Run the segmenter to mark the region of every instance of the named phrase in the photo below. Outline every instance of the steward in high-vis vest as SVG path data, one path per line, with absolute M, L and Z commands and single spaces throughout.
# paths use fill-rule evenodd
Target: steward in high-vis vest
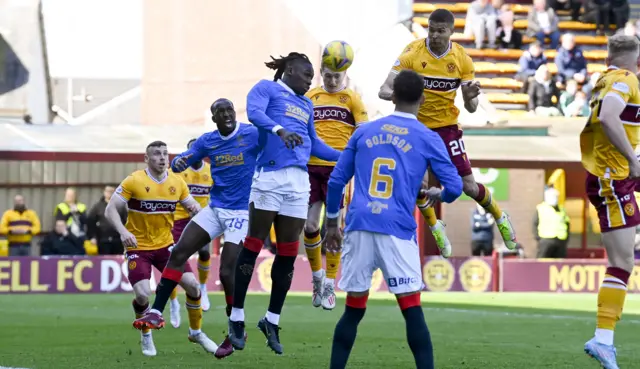
M 545 190 L 543 202 L 537 205 L 537 210 L 534 219 L 534 233 L 538 242 L 538 247 L 537 258 L 565 258 L 567 253 L 567 247 L 570 234 L 570 220 L 564 208 L 558 205 L 558 191 L 552 187 Z
M 41 230 L 41 226 L 39 218 L 35 211 L 26 208 L 24 197 L 21 195 L 16 195 L 14 199 L 14 208 L 4 212 L 0 221 L 0 237 L 6 238 L 9 249 L 8 256 L 29 256 L 31 253 L 31 245 L 33 236 L 39 234 Z
M 61 220 L 65 221 L 70 232 L 75 236 L 84 241 L 86 232 L 85 229 L 87 222 L 86 211 L 87 213 L 87 208 L 85 204 L 77 202 L 75 189 L 71 188 L 68 188 L 65 193 L 65 201 L 57 205 L 54 211 L 54 216 L 55 220 Z

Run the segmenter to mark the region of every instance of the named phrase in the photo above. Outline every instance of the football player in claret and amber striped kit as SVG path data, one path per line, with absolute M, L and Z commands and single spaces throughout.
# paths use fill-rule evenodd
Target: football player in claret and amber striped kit
M 132 286 L 135 297 L 132 304 L 137 319 L 149 312 L 149 298 L 151 294 L 150 279 L 153 267 L 163 272 L 171 254 L 171 247 L 174 243 L 171 232 L 174 222 L 174 213 L 178 204 L 182 204 L 192 214 L 200 211 L 200 205 L 193 199 L 184 180 L 177 175 L 168 171 L 169 160 L 167 146 L 164 142 L 154 141 L 147 146 L 145 155 L 146 169 L 137 171 L 128 176 L 117 188 L 105 211 L 106 216 L 120 234 L 128 264 L 128 279 Z M 188 339 L 192 342 L 200 344 L 207 352 L 216 353 L 219 347 L 201 331 L 202 319 L 202 309 L 200 305 L 200 291 L 198 283 L 189 266 L 179 281 L 187 295 L 186 303 L 189 319 L 189 332 Z M 156 356 L 156 350 L 150 329 L 144 327 L 141 331 L 142 353 L 147 356 Z M 120 215 L 123 211 L 128 213 L 126 225 L 122 221 Z
M 476 112 L 480 87 L 474 80 L 474 64 L 461 45 L 450 41 L 454 28 L 454 16 L 449 10 L 437 9 L 429 16 L 428 37 L 414 41 L 408 45 L 396 61 L 378 94 L 381 99 L 390 100 L 393 92 L 393 82 L 398 73 L 403 70 L 413 70 L 424 78 L 424 100 L 418 113 L 418 120 L 437 133 L 443 140 L 451 158 L 463 180 L 465 194 L 472 198 L 496 219 L 496 223 L 507 248 L 514 249 L 516 245 L 516 236 L 508 214 L 501 210 L 486 186 L 476 182 L 472 173 L 472 167 L 464 146 L 463 133 L 458 124 L 459 109 L 453 104 L 459 87 L 463 96 L 465 110 L 472 112 Z M 418 205 L 431 230 L 443 257 L 449 257 L 451 253 L 451 245 L 446 235 L 444 223 L 436 217 L 435 210 L 431 207 L 426 206 L 426 199 L 418 199 Z
M 309 91 L 306 95 L 314 104 L 314 119 L 315 129 L 318 137 L 331 147 L 341 151 L 345 148 L 356 127 L 361 123 L 368 121 L 368 115 L 365 107 L 359 95 L 354 91 L 346 87 L 346 71 L 338 72 L 332 70 L 323 65 L 320 70 L 324 84 Z M 314 307 L 322 306 L 326 311 L 334 308 L 336 303 L 335 286 L 335 279 L 340 264 L 341 252 L 326 253 L 326 274 L 322 264 L 320 226 L 323 206 L 326 200 L 327 188 L 329 177 L 336 163 L 322 160 L 316 157 L 311 157 L 308 164 L 310 187 L 309 210 L 304 229 L 304 239 L 305 249 L 313 275 L 312 303 Z M 341 208 L 345 207 L 343 198 Z M 344 215 L 341 210 L 341 220 Z
M 202 160 L 195 163 L 178 175 L 183 177 L 189 188 L 190 193 L 195 200 L 200 204 L 201 208 L 207 207 L 209 200 L 209 194 L 213 183 L 210 171 L 210 164 Z M 211 246 L 208 242 L 205 246 L 198 250 L 198 274 L 201 292 L 201 303 L 203 311 L 208 311 L 210 307 L 210 303 L 207 292 L 206 284 L 208 279 L 210 267 L 210 252 Z M 174 225 L 172 229 L 172 233 L 175 243 L 177 243 L 191 218 L 189 213 L 183 206 L 178 205 L 176 211 Z M 177 288 L 173 290 L 170 299 L 170 320 L 173 327 L 178 329 L 181 320 L 180 309 L 180 304 L 177 295 Z M 190 149 L 196 139 L 194 138 L 188 142 L 187 149 Z

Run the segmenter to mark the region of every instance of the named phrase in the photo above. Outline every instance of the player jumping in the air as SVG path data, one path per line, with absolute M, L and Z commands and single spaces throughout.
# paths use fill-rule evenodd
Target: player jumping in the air
M 381 99 L 390 100 L 393 91 L 392 86 L 398 72 L 405 70 L 412 70 L 424 77 L 424 102 L 420 107 L 418 119 L 429 128 L 436 132 L 444 142 L 451 158 L 463 180 L 463 192 L 476 201 L 494 216 L 499 230 L 507 248 L 512 249 L 516 247 L 516 236 L 508 215 L 499 208 L 487 187 L 475 181 L 462 138 L 463 132 L 458 125 L 459 110 L 453 103 L 459 86 L 463 95 L 465 109 L 470 112 L 475 112 L 478 104 L 479 84 L 474 81 L 474 68 L 472 60 L 465 52 L 462 46 L 450 41 L 454 28 L 454 16 L 449 10 L 437 9 L 429 16 L 428 38 L 414 41 L 407 46 L 394 65 L 379 93 Z M 447 257 L 451 255 L 451 245 L 446 235 L 444 223 L 436 218 L 435 209 L 425 206 L 425 199 L 418 200 L 418 205 L 433 234 L 442 256 Z
M 585 344 L 584 349 L 586 353 L 599 361 L 605 369 L 618 369 L 614 344 L 614 333 L 616 322 L 620 320 L 626 295 L 628 279 L 634 267 L 634 245 L 635 229 L 640 223 L 640 213 L 634 194 L 637 181 L 640 176 L 640 165 L 635 150 L 640 140 L 640 90 L 637 76 L 638 42 L 634 36 L 615 35 L 608 40 L 608 68 L 597 81 L 590 104 L 592 112 L 580 136 L 583 167 L 587 170 L 586 191 L 599 216 L 602 241 L 606 249 L 609 264 L 598 294 L 597 313 L 597 323 L 594 337 Z
M 322 66 L 320 70 L 324 84 L 311 90 L 306 95 L 314 103 L 314 122 L 317 135 L 330 146 L 339 150 L 343 150 L 357 125 L 368 120 L 368 115 L 360 96 L 355 92 L 345 86 L 346 71 L 336 72 Z M 316 307 L 322 306 L 326 311 L 334 308 L 336 299 L 334 283 L 340 262 L 341 252 L 327 253 L 326 258 L 326 274 L 322 267 L 320 224 L 322 209 L 326 199 L 327 183 L 335 163 L 322 160 L 312 156 L 308 164 L 309 179 L 311 188 L 310 194 L 308 216 L 304 229 L 304 241 L 306 253 L 313 273 L 313 285 L 312 304 Z
M 186 262 L 193 253 L 219 236 L 224 235 L 224 243 L 221 257 L 220 278 L 224 289 L 227 306 L 227 315 L 230 315 L 236 261 L 248 229 L 248 205 L 252 179 L 259 150 L 257 128 L 249 124 L 237 123 L 233 104 L 228 99 L 219 99 L 211 105 L 212 118 L 219 130 L 207 133 L 198 138 L 189 150 L 177 156 L 172 163 L 172 170 L 179 173 L 207 156 L 211 161 L 211 176 L 215 184 L 211 188 L 209 205 L 196 215 L 187 225 L 180 239 L 173 249 L 156 291 L 156 297 L 149 313 L 134 322 L 134 326 L 139 329 L 149 328 L 158 329 L 164 326 L 162 314 L 171 293 L 190 265 Z M 216 357 L 224 357 L 234 351 L 227 338 L 220 347 L 221 351 L 216 353 Z
M 210 189 L 213 183 L 210 174 L 210 164 L 203 161 L 200 161 L 195 163 L 180 174 L 188 185 L 192 197 L 199 203 L 202 209 L 208 205 Z M 210 243 L 198 250 L 198 271 L 201 293 L 201 304 L 203 311 L 208 311 L 210 307 L 206 286 L 209 274 L 210 262 Z M 180 205 L 178 205 L 174 216 L 175 221 L 172 230 L 174 242 L 177 243 L 190 219 L 190 214 Z M 177 297 L 177 288 L 172 291 L 170 302 L 170 322 L 174 328 L 179 328 L 181 319 L 180 310 L 180 304 Z M 187 149 L 190 149 L 196 139 L 191 139 L 187 145 Z
M 340 152 L 326 145 L 317 137 L 314 126 L 313 103 L 304 94 L 309 90 L 314 74 L 313 66 L 305 54 L 291 53 L 287 56 L 266 63 L 267 67 L 277 70 L 273 81 L 262 80 L 253 87 L 247 97 L 247 113 L 250 121 L 260 129 L 260 141 L 264 143 L 258 162 L 251 190 L 249 209 L 249 231 L 239 256 L 235 273 L 235 286 L 232 310 L 229 323 L 229 336 L 235 349 L 243 349 L 245 345 L 244 304 L 255 263 L 264 241 L 269 235 L 273 223 L 275 227 L 277 252 L 271 270 L 272 287 L 269 306 L 265 317 L 259 321 L 258 327 L 266 336 L 269 347 L 278 354 L 284 352 L 279 338 L 279 319 L 293 276 L 295 262 L 299 246 L 299 238 L 307 218 L 310 186 L 307 165 L 311 155 L 330 161 L 337 161 Z
M 105 215 L 119 233 L 125 249 L 125 255 L 128 261 L 128 278 L 133 288 L 135 298 L 132 303 L 137 318 L 144 316 L 149 310 L 149 298 L 151 294 L 150 279 L 153 266 L 160 271 L 164 270 L 171 253 L 170 248 L 174 243 L 171 231 L 174 221 L 174 214 L 177 204 L 181 203 L 190 213 L 195 214 L 200 210 L 200 206 L 190 194 L 186 183 L 177 175 L 168 171 L 169 158 L 166 144 L 160 141 L 154 141 L 147 146 L 145 155 L 146 169 L 135 171 L 125 179 L 115 191 L 115 195 L 106 207 Z M 187 294 L 186 306 L 189 318 L 189 341 L 200 344 L 207 352 L 214 353 L 219 347 L 201 331 L 202 311 L 200 304 L 200 291 L 198 283 L 191 269 L 187 267 L 184 274 L 177 280 Z M 142 332 L 141 346 L 143 354 L 147 356 L 156 356 L 156 351 L 150 330 L 145 328 Z M 120 216 L 124 212 L 128 212 L 128 218 L 125 226 Z
M 438 179 L 445 189 L 430 188 L 426 200 L 431 203 L 437 201 L 452 202 L 461 195 L 463 184 L 441 139 L 417 120 L 416 116 L 422 100 L 423 78 L 413 71 L 401 71 L 394 80 L 392 100 L 396 106 L 394 114 L 360 126 L 349 141 L 330 178 L 327 199 L 327 250 L 341 250 L 342 237 L 338 222 L 340 199 L 346 183 L 355 175 L 355 191 L 346 216 L 342 273 L 339 288 L 347 292 L 345 311 L 334 331 L 330 369 L 344 369 L 355 340 L 359 323 L 364 316 L 373 273 L 377 268 L 381 269 L 391 293 L 395 294 L 406 323 L 407 338 L 418 369 L 434 368 L 432 343 L 420 304 L 420 292 L 423 288 L 420 251 L 415 239 L 416 224 L 412 211 L 428 167 Z

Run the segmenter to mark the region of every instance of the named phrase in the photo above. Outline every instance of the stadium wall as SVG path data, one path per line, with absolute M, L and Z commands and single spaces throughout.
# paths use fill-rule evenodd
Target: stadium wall
M 423 282 L 425 291 L 442 292 L 469 292 L 473 293 L 490 292 L 596 292 L 606 270 L 606 260 L 578 259 L 552 260 L 503 259 L 458 257 L 447 259 L 426 256 L 423 260 Z M 123 256 L 104 256 L 100 257 L 26 257 L 0 258 L 0 294 L 15 293 L 119 293 L 132 291 L 127 278 L 130 266 Z M 270 270 L 274 260 L 273 256 L 260 256 L 257 261 L 254 276 L 249 287 L 250 292 L 268 292 L 271 288 Z M 311 272 L 306 258 L 299 256 L 296 261 L 296 273 L 290 291 L 311 292 Z M 404 278 L 385 280 L 378 269 L 373 275 L 371 292 L 386 292 L 388 285 L 400 285 L 407 282 Z M 636 265 L 628 284 L 628 293 L 640 293 L 640 265 Z M 208 281 L 208 291 L 220 291 L 221 285 L 216 272 Z M 151 288 L 155 289 L 160 273 L 154 269 L 151 280 Z M 215 271 L 219 270 L 219 257 L 213 257 L 211 267 Z M 189 261 L 195 269 L 198 257 L 192 257 Z
M 239 119 L 246 120 L 246 96 L 251 87 L 262 78 L 273 79 L 273 72 L 264 66 L 270 55 L 277 57 L 293 51 L 306 53 L 316 66 L 320 59 L 320 45 L 281 0 L 232 0 L 145 0 L 143 6 L 144 41 L 142 91 L 142 123 L 159 125 L 166 124 L 203 124 L 205 112 L 213 100 L 222 97 L 230 98 L 235 104 Z

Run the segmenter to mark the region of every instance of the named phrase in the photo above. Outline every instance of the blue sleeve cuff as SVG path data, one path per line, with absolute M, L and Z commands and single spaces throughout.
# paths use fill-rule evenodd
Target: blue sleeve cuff
M 326 214 L 327 218 L 333 218 L 337 217 L 340 211 L 340 203 L 342 198 L 342 194 L 344 190 L 344 186 L 329 185 L 328 188 L 326 202 Z

